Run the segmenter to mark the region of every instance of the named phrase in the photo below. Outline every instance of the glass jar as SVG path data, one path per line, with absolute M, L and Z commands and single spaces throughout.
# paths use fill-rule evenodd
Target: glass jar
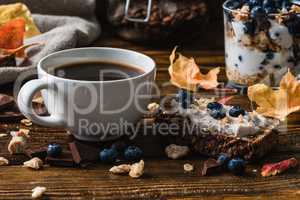
M 125 39 L 142 42 L 153 42 L 166 43 L 172 41 L 180 41 L 190 39 L 197 35 L 204 32 L 207 24 L 208 19 L 206 15 L 207 11 L 207 4 L 202 0 L 184 0 L 186 1 L 178 0 L 106 0 L 108 20 L 111 23 L 118 34 Z
M 299 69 L 300 53 L 300 17 L 298 13 L 298 9 L 290 3 L 285 8 L 283 0 L 258 1 L 232 0 L 228 0 L 223 4 L 224 16 L 225 48 L 226 72 L 227 76 L 230 82 L 238 86 L 249 86 L 261 82 L 273 86 L 277 86 L 281 79 L 288 69 L 294 70 Z M 250 3 L 257 3 L 255 6 Z M 279 1 L 281 4 L 276 5 Z

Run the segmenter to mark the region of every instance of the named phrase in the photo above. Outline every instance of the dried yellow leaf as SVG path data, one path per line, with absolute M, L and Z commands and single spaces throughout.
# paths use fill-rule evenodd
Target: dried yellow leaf
M 286 116 L 293 112 L 300 110 L 300 83 L 293 75 L 289 70 L 281 80 L 279 89 L 275 90 L 263 84 L 258 84 L 248 87 L 248 96 L 250 100 L 255 102 L 258 106 L 256 111 L 264 116 L 276 118 L 282 120 L 284 120 Z
M 0 7 L 0 26 L 4 24 L 13 19 L 22 18 L 24 19 L 26 23 L 25 30 L 25 38 L 29 38 L 40 34 L 40 32 L 36 25 L 35 24 L 32 18 L 31 13 L 25 4 L 19 3 L 14 3 L 16 4 L 12 4 L 2 5 Z
M 212 89 L 217 87 L 218 85 L 217 76 L 219 72 L 220 71 L 218 67 L 211 70 L 206 74 L 201 73 L 199 68 L 195 62 L 194 58 L 188 58 L 180 54 L 178 54 L 178 58 L 176 60 L 176 48 L 175 48 L 170 56 L 170 60 L 169 73 L 171 77 L 170 81 L 174 85 L 180 88 L 181 88 L 192 91 L 196 91 L 198 87 L 199 86 L 205 89 Z

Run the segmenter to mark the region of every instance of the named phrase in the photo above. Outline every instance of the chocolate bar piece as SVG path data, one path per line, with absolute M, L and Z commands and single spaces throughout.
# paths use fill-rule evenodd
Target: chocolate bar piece
M 46 163 L 47 163 L 52 166 L 65 167 L 75 167 L 77 166 L 73 159 L 71 154 L 69 153 L 63 153 L 61 156 L 57 157 L 54 158 L 54 157 L 47 156 L 46 159 Z
M 85 142 L 74 140 L 74 141 L 69 143 L 69 147 L 73 158 L 74 162 L 78 164 L 81 163 L 95 162 L 99 160 L 99 158 L 100 146 L 96 143 Z
M 41 159 L 41 160 L 45 160 L 45 159 L 47 156 L 47 147 L 33 147 L 26 149 L 25 152 L 26 155 L 31 158 L 37 157 Z
M 211 158 L 205 161 L 204 162 L 202 167 L 201 174 L 203 176 L 212 174 L 221 172 L 222 166 L 221 164 L 216 161 L 218 160 L 212 159 Z

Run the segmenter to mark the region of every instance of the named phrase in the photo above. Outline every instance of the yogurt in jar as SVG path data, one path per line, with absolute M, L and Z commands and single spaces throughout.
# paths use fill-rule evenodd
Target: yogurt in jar
M 300 63 L 299 48 L 297 36 L 294 31 L 299 22 L 299 33 L 300 31 L 300 17 L 296 11 L 300 7 L 292 6 L 283 17 L 281 12 L 270 14 L 265 13 L 268 7 L 257 5 L 253 6 L 247 1 L 229 0 L 224 5 L 225 31 L 225 51 L 226 71 L 228 80 L 236 84 L 248 86 L 256 83 L 261 82 L 271 85 L 278 85 L 282 77 L 290 67 L 292 69 L 299 68 Z M 232 2 L 241 2 L 234 8 L 230 8 Z M 255 11 L 260 12 L 258 15 Z

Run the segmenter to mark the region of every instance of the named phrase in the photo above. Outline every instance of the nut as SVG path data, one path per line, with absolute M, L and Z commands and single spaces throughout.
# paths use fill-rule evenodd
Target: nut
M 21 120 L 21 124 L 22 124 L 26 126 L 32 126 L 32 124 L 31 120 L 27 119 L 23 119 Z
M 132 165 L 131 166 L 129 174 L 130 177 L 134 178 L 138 178 L 143 175 L 144 171 L 144 162 L 143 160 L 139 161 L 141 162 L 135 163 Z
M 9 164 L 9 162 L 6 158 L 2 157 L 0 157 L 0 166 L 4 166 Z
M 183 157 L 187 155 L 189 152 L 189 147 L 185 146 L 181 146 L 173 144 L 172 144 L 168 146 L 167 146 L 165 150 L 166 155 L 167 153 L 168 158 L 174 159 L 178 159 Z
M 35 199 L 40 198 L 46 191 L 46 187 L 37 186 L 37 188 L 36 186 L 33 190 L 32 188 L 32 198 Z
M 160 105 L 155 102 L 152 103 L 148 104 L 147 109 L 152 113 L 157 113 L 158 111 L 160 106 L 158 106 Z
M 207 98 L 201 97 L 195 100 L 200 109 L 202 109 L 206 108 L 206 107 L 208 103 L 216 101 L 215 97 Z
M 187 163 L 183 165 L 184 171 L 189 172 L 190 172 L 194 170 L 194 166 L 188 163 Z
M 30 160 L 23 163 L 23 166 L 29 168 L 35 169 L 37 170 L 42 168 L 43 166 L 43 161 L 40 159 L 36 157 L 35 157 Z
M 234 17 L 237 21 L 247 21 L 249 18 L 250 14 L 250 10 L 249 6 L 243 6 L 242 8 L 237 10 L 233 13 Z
M 292 5 L 291 7 L 291 11 L 296 13 L 300 13 L 300 7 L 296 5 Z
M 114 174 L 123 174 L 128 173 L 131 169 L 131 165 L 127 164 L 120 164 L 122 165 L 114 166 L 109 170 L 109 171 L 113 173 Z

